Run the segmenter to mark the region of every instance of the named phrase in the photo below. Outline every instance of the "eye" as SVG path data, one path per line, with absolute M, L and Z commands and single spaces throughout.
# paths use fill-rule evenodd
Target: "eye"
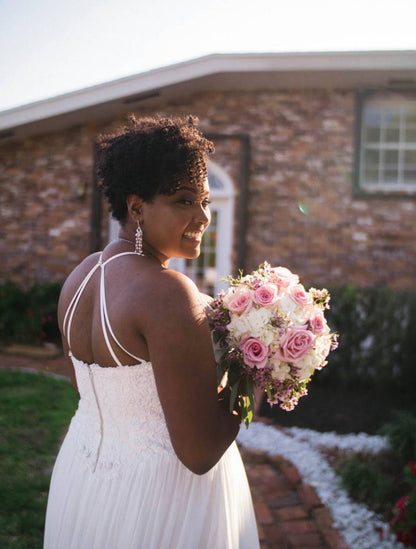
M 192 199 L 188 198 L 181 198 L 179 201 L 179 203 L 189 206 L 192 206 L 194 202 Z
M 208 198 L 204 199 L 202 202 L 202 206 L 205 208 L 207 208 L 211 202 Z

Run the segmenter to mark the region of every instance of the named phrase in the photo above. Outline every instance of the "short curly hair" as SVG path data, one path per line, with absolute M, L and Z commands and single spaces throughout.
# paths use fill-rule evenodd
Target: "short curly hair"
M 131 114 L 128 123 L 112 134 L 102 134 L 97 141 L 97 158 L 96 167 L 99 180 L 99 185 L 107 199 L 112 216 L 123 223 L 127 215 L 126 201 L 129 194 L 136 194 L 146 201 L 150 201 L 158 194 L 172 195 L 185 182 L 197 187 L 203 184 L 207 175 L 207 156 L 214 151 L 213 143 L 203 137 L 197 128 L 198 118 L 191 116 L 185 118 L 167 117 L 149 117 L 137 119 Z

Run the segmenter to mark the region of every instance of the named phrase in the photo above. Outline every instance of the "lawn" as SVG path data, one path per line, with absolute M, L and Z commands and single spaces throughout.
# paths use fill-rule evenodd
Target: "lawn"
M 66 381 L 47 376 L 14 371 L 0 370 L 0 499 L 1 503 L 0 526 L 0 548 L 26 549 L 42 547 L 44 520 L 51 470 L 66 427 L 77 406 L 77 395 L 71 384 Z

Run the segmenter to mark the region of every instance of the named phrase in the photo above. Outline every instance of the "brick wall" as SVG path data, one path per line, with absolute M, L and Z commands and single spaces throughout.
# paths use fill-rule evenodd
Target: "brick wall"
M 200 119 L 200 126 L 205 133 L 249 135 L 250 141 L 250 162 L 247 211 L 246 266 L 250 270 L 266 258 L 273 264 L 284 265 L 299 273 L 304 281 L 325 284 L 349 283 L 361 286 L 383 285 L 416 288 L 416 256 L 414 252 L 416 237 L 416 202 L 414 198 L 355 198 L 352 191 L 354 140 L 354 91 L 290 90 L 286 91 L 228 92 L 211 92 L 195 95 L 189 101 L 158 105 L 157 111 L 172 114 L 195 113 Z M 1 188 L 0 281 L 11 280 L 23 285 L 45 280 L 63 280 L 76 263 L 89 252 L 91 226 L 93 142 L 98 133 L 120 123 L 120 119 L 76 127 L 60 132 L 2 146 Z M 240 193 L 241 143 L 237 138 L 217 139 L 215 160 L 230 176 L 236 187 L 235 243 L 242 229 Z M 102 239 L 106 240 L 107 216 L 103 205 Z M 150 110 L 136 109 L 136 115 L 148 114 Z

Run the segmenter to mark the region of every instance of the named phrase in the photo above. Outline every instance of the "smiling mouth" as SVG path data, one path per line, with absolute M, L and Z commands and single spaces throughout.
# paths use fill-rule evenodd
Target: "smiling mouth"
M 183 234 L 183 237 L 186 239 L 198 242 L 201 242 L 202 237 L 202 233 L 201 231 L 198 231 L 194 232 L 187 232 Z

